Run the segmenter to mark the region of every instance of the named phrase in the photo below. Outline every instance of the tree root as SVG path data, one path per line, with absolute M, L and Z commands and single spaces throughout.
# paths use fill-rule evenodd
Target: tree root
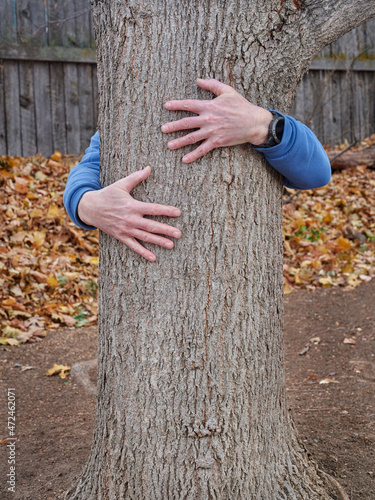
M 327 473 L 319 469 L 319 472 L 323 474 L 327 479 L 338 491 L 341 496 L 342 500 L 350 500 L 349 496 L 347 494 L 344 489 L 336 479 Z
M 70 371 L 70 375 L 74 378 L 76 378 L 78 382 L 82 384 L 87 391 L 93 394 L 96 394 L 96 388 L 90 379 L 89 370 L 97 366 L 97 359 L 80 362 L 73 364 Z

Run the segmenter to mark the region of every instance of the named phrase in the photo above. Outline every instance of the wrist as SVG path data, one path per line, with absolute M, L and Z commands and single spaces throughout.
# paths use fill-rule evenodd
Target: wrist
M 251 143 L 253 147 L 266 148 L 270 148 L 280 143 L 283 136 L 285 117 L 276 111 L 271 111 L 272 118 L 269 124 L 268 131 L 267 139 L 262 143 Z
M 85 224 L 92 226 L 96 226 L 93 223 L 92 218 L 93 196 L 95 196 L 96 191 L 86 191 L 82 196 L 78 204 L 77 210 L 77 214 L 80 220 Z
M 273 116 L 271 112 L 262 108 L 259 108 L 261 111 L 257 120 L 256 129 L 252 133 L 249 142 L 255 146 L 267 142 L 269 134 L 269 126 L 273 118 Z

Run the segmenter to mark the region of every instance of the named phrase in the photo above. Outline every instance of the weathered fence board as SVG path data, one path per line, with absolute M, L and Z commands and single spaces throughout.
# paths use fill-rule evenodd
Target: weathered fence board
M 77 65 L 79 98 L 78 102 L 79 104 L 80 126 L 80 150 L 83 151 L 89 146 L 90 139 L 93 134 L 92 123 L 96 123 L 96 119 L 94 111 L 96 107 L 93 98 L 94 92 L 92 83 L 93 81 L 93 69 L 92 65 L 84 65 L 81 64 Z
M 75 6 L 75 11 L 77 15 L 76 20 L 76 43 L 78 47 L 95 47 L 95 43 L 93 33 L 93 29 L 91 19 L 91 13 L 90 0 L 84 0 L 83 2 L 80 0 L 74 0 Z
M 351 142 L 362 139 L 375 132 L 375 72 L 342 72 L 310 71 L 303 79 L 298 88 L 296 103 L 291 114 L 309 126 L 323 143 L 332 145 L 344 142 L 345 139 Z
M 37 149 L 37 139 L 35 117 L 34 87 L 33 68 L 33 62 L 29 61 L 27 62 L 19 63 L 19 74 L 20 96 L 21 135 L 22 141 L 22 155 L 25 156 L 33 154 Z
M 48 36 L 48 44 L 52 46 L 75 46 L 75 24 L 70 7 L 71 4 L 62 0 L 47 0 L 49 25 Z
M 63 63 L 56 63 L 50 66 L 51 103 L 52 111 L 53 137 L 54 145 L 54 149 L 58 150 L 62 152 L 67 152 L 66 129 L 66 119 L 64 93 L 64 67 Z
M 20 43 L 31 45 L 45 45 L 47 42 L 46 21 L 45 14 L 45 7 L 44 3 L 38 0 L 18 0 L 16 3 L 17 31 L 18 39 Z
M 45 61 L 54 62 L 75 62 L 96 64 L 96 54 L 95 49 L 89 48 L 61 47 L 63 46 L 46 46 L 8 45 L 4 47 L 0 46 L 0 59 L 19 60 Z
M 66 114 L 67 145 L 68 151 L 76 152 L 80 150 L 80 128 L 75 125 L 80 123 L 79 108 L 79 97 L 78 80 L 77 65 L 68 63 L 64 65 L 64 86 L 65 92 Z
M 0 58 L 0 151 L 7 151 L 6 136 L 5 105 L 4 98 L 5 100 L 4 91 L 4 76 L 2 60 Z
M 52 111 L 51 106 L 51 91 L 49 69 L 49 64 L 38 62 L 34 62 L 33 66 L 34 74 L 34 89 L 35 109 L 36 121 L 37 143 L 37 151 L 53 151 Z
M 19 86 L 18 63 L 14 61 L 7 61 L 4 65 L 4 97 L 7 135 L 7 152 L 15 152 L 15 154 L 22 154 L 21 126 L 20 117 L 20 91 Z
M 0 55 L 2 78 L 0 74 L 0 154 L 29 154 L 39 151 L 47 155 L 56 150 L 66 153 L 80 153 L 87 147 L 96 127 L 97 117 L 97 93 L 95 45 L 89 0 L 0 0 Z M 324 49 L 308 71 L 297 90 L 297 100 L 291 114 L 311 127 L 324 144 L 333 144 L 360 139 L 374 132 L 375 116 L 375 18 Z
M 17 41 L 17 19 L 15 5 L 14 0 L 2 0 L 0 11 L 0 36 L 1 44 L 6 45 L 18 42 Z

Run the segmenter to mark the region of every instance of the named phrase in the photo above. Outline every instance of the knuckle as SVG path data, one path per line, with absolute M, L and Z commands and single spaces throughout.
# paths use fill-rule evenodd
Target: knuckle
M 137 208 L 137 204 L 135 200 L 134 199 L 130 199 L 129 201 L 128 199 L 125 205 L 125 210 L 129 212 L 133 212 L 136 211 Z
M 197 140 L 196 134 L 191 134 L 186 137 L 188 144 L 194 144 L 196 143 L 198 139 Z
M 122 226 L 123 230 L 127 232 L 132 230 L 136 224 L 136 222 L 134 218 L 132 217 L 127 217 L 123 219 L 123 222 Z
M 153 204 L 151 207 L 151 211 L 150 209 L 151 214 L 149 215 L 158 215 L 159 213 L 159 209 L 158 205 Z
M 157 226 L 154 222 L 153 224 L 151 223 L 148 227 L 148 231 L 152 233 L 158 232 L 157 231 Z

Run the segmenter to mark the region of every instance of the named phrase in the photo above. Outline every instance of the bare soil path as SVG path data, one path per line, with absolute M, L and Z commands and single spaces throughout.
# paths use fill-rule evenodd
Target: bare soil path
M 351 500 L 375 500 L 375 280 L 350 291 L 334 288 L 295 292 L 285 297 L 285 333 L 288 401 L 292 414 L 302 440 L 320 468 L 332 475 L 344 486 Z M 70 485 L 84 464 L 89 452 L 95 416 L 95 396 L 73 377 L 69 376 L 65 379 L 45 376 L 46 371 L 56 363 L 71 366 L 80 361 L 92 360 L 96 355 L 96 327 L 79 329 L 65 328 L 52 332 L 40 342 L 16 347 L 0 346 L 0 440 L 7 438 L 7 388 L 15 388 L 17 410 L 16 417 L 16 493 L 7 492 L 8 450 L 5 441 L 0 446 L 0 499 L 9 499 L 54 500 Z M 95 385 L 95 369 L 91 368 L 88 373 Z

